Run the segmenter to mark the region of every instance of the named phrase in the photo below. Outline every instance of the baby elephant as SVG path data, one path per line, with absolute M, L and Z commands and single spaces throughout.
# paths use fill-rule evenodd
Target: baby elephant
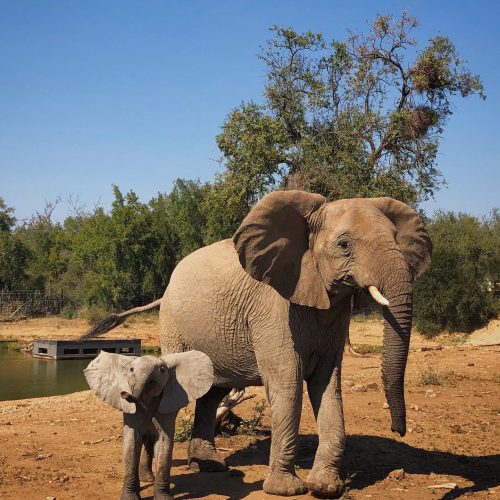
M 169 483 L 176 415 L 179 409 L 205 394 L 211 387 L 213 380 L 213 368 L 209 356 L 195 350 L 187 352 L 167 355 L 158 358 L 153 356 L 135 357 L 108 353 L 103 351 L 83 370 L 87 381 L 94 394 L 124 414 L 124 449 L 123 453 L 125 469 L 124 482 L 121 500 L 140 500 L 139 464 L 142 444 L 144 444 L 147 460 L 145 471 L 152 478 L 151 465 L 154 454 L 156 458 L 157 466 L 154 488 L 154 500 L 172 499 Z

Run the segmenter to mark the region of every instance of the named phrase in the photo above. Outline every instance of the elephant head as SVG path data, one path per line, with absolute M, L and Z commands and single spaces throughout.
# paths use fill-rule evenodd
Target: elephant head
M 382 372 L 385 392 L 392 416 L 392 430 L 404 436 L 406 430 L 406 418 L 404 398 L 404 377 L 412 323 L 412 281 L 429 266 L 432 249 L 431 241 L 417 213 L 407 205 L 391 198 L 351 199 L 328 202 L 321 195 L 298 191 L 282 191 L 268 194 L 251 210 L 234 235 L 233 240 L 242 267 L 254 278 L 271 286 L 286 299 L 299 305 L 328 310 L 338 300 L 366 287 L 377 302 L 383 305 L 384 325 L 384 346 Z
M 209 357 L 199 351 L 195 351 L 166 355 L 159 358 L 152 356 L 135 357 L 109 353 L 101 351 L 98 357 L 94 359 L 84 371 L 87 382 L 94 393 L 101 399 L 115 408 L 126 413 L 136 413 L 136 404 L 146 409 L 155 397 L 161 396 L 158 409 L 160 413 L 173 413 L 207 392 L 213 383 L 213 368 Z

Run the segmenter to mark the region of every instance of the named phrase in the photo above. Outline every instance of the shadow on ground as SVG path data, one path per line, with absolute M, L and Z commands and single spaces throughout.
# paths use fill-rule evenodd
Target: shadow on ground
M 175 494 L 177 499 L 189 499 L 198 498 L 214 494 L 233 499 L 237 499 L 245 497 L 254 491 L 261 491 L 263 488 L 263 480 L 259 480 L 251 483 L 243 483 L 244 473 L 236 470 L 226 472 L 206 473 L 201 472 L 199 473 L 177 474 L 172 477 L 172 494 Z M 153 495 L 145 498 L 153 500 Z
M 407 473 L 427 475 L 433 473 L 441 475 L 459 476 L 474 483 L 470 486 L 446 492 L 441 499 L 448 500 L 459 497 L 468 492 L 477 492 L 498 486 L 500 478 L 500 455 L 478 456 L 463 455 L 440 451 L 430 451 L 414 447 L 392 439 L 377 436 L 361 435 L 348 436 L 343 468 L 344 477 L 350 477 L 350 486 L 354 489 L 362 489 L 385 479 L 392 470 L 403 468 Z M 268 464 L 270 438 L 260 439 L 255 445 L 237 451 L 227 458 L 228 464 L 233 467 Z M 315 435 L 305 435 L 299 437 L 299 450 L 296 464 L 303 469 L 311 469 L 318 441 Z M 245 486 L 247 492 L 256 490 L 262 483 Z

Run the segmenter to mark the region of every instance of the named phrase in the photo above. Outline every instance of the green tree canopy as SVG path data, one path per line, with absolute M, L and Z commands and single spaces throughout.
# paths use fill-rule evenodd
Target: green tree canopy
M 415 283 L 415 324 L 423 334 L 432 335 L 443 330 L 468 332 L 496 316 L 498 304 L 492 294 L 492 286 L 495 281 L 500 281 L 500 213 L 495 209 L 489 217 L 483 221 L 467 214 L 457 214 L 450 212 L 438 212 L 428 224 L 428 229 L 433 241 L 434 248 L 431 266 Z
M 318 192 L 331 199 L 362 196 L 392 196 L 413 205 L 432 196 L 443 181 L 436 162 L 440 137 L 448 116 L 452 114 L 451 98 L 457 94 L 463 97 L 475 94 L 485 98 L 480 78 L 469 71 L 448 38 L 440 36 L 431 39 L 426 47 L 417 52 L 412 34 L 417 26 L 416 18 L 403 14 L 398 20 L 388 16 L 378 16 L 370 27 L 368 33 L 350 33 L 345 40 L 328 40 L 323 34 L 311 32 L 299 33 L 289 27 L 273 26 L 274 36 L 262 50 L 260 57 L 266 66 L 267 74 L 263 103 L 247 102 L 240 105 L 229 114 L 217 139 L 227 171 L 225 175 L 234 198 L 240 198 L 242 205 L 250 205 L 263 194 L 277 186 Z
M 4 199 L 0 196 L 0 232 L 10 232 L 16 223 L 16 219 L 14 215 L 14 209 L 6 205 Z
M 5 289 L 10 289 L 16 286 L 16 284 L 23 281 L 25 277 L 25 270 L 29 255 L 28 250 L 24 244 L 17 238 L 13 231 L 16 221 L 13 208 L 7 206 L 0 196 L 0 290 Z

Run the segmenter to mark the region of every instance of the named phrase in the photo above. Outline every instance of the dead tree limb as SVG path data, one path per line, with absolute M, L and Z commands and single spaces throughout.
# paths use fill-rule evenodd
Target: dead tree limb
M 249 399 L 255 398 L 256 394 L 245 394 L 245 388 L 237 389 L 239 388 L 234 388 L 222 401 L 219 405 L 217 409 L 216 416 L 216 428 L 220 427 L 220 426 L 228 416 L 234 407 Z

